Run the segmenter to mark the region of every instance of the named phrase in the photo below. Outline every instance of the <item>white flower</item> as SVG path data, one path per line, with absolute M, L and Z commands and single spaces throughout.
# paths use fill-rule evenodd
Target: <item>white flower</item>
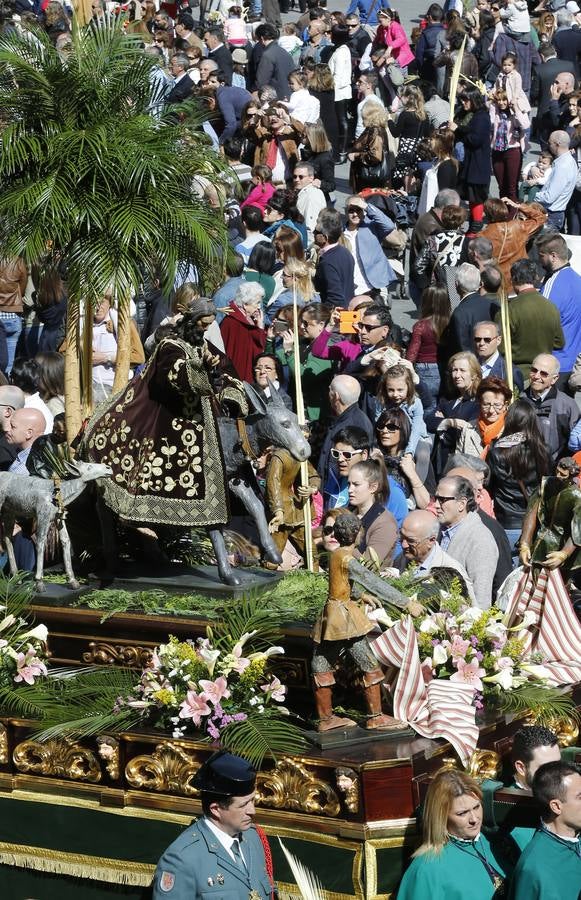
M 540 681 L 544 681 L 551 685 L 555 685 L 558 683 L 553 680 L 549 671 L 543 665 L 528 663 L 530 664 L 521 664 L 520 667 L 521 671 L 525 672 L 534 678 Z
M 537 616 L 534 612 L 530 610 L 526 610 L 522 618 L 521 622 L 509 629 L 509 631 L 516 631 L 525 630 L 536 624 L 537 620 Z
M 379 609 L 370 610 L 367 614 L 368 618 L 372 621 L 385 626 L 386 628 L 390 628 L 394 626 L 395 621 L 391 619 L 383 607 Z
M 257 652 L 250 654 L 247 658 L 250 660 L 265 660 L 274 655 L 281 655 L 285 653 L 284 648 L 280 646 L 269 647 L 265 652 Z
M 481 618 L 485 611 L 478 607 L 468 607 L 461 615 L 457 617 L 457 621 L 462 623 L 466 623 L 473 624 Z
M 445 646 L 441 644 L 436 644 L 433 649 L 433 661 L 434 665 L 441 665 L 447 662 L 448 657 L 448 653 Z
M 0 632 L 4 630 L 9 627 L 16 622 L 16 618 L 14 615 L 10 614 L 3 619 L 0 623 Z
M 485 629 L 485 635 L 491 639 L 500 640 L 506 637 L 506 626 L 501 622 L 490 620 Z
M 433 617 L 427 617 L 420 623 L 420 632 L 432 634 L 437 632 L 440 629 Z
M 513 669 L 509 668 L 505 668 L 500 670 L 497 674 L 490 676 L 483 677 L 483 681 L 494 684 L 498 684 L 505 690 L 511 690 L 514 685 L 513 673 Z
M 48 631 L 47 627 L 43 624 L 39 624 L 34 628 L 21 635 L 21 639 L 36 639 L 44 643 L 46 643 L 48 636 Z

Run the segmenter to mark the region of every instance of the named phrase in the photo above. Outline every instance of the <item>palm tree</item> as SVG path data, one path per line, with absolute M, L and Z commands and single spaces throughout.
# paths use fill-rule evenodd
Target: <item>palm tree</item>
M 146 278 L 161 277 L 162 287 L 170 291 L 176 277 L 195 266 L 201 283 L 222 267 L 228 245 L 223 217 L 195 194 L 195 177 L 201 175 L 216 183 L 223 179 L 223 166 L 198 129 L 200 117 L 190 105 L 185 112 L 152 116 L 160 94 L 152 87 L 155 58 L 143 52 L 139 38 L 124 34 L 122 22 L 105 22 L 97 27 L 73 28 L 71 50 L 64 56 L 56 51 L 42 32 L 11 32 L 0 35 L 0 240 L 4 256 L 20 255 L 47 270 L 58 266 L 66 271 L 68 290 L 66 369 L 66 411 L 68 436 L 74 437 L 91 406 L 91 329 L 95 302 L 111 288 L 118 303 L 118 352 L 114 390 L 126 385 L 129 369 L 129 302 Z

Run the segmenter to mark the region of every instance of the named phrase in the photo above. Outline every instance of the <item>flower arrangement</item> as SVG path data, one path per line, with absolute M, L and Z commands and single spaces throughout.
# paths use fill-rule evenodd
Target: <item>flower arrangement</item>
M 182 642 L 171 636 L 168 643 L 157 648 L 134 691 L 127 698 L 119 698 L 117 707 L 127 706 L 140 710 L 141 714 L 156 727 L 171 730 L 173 737 L 179 738 L 194 731 L 219 741 L 225 729 L 236 723 L 246 722 L 251 715 L 266 713 L 274 704 L 283 704 L 286 688 L 277 677 L 266 672 L 268 658 L 284 653 L 283 648 L 278 646 L 245 654 L 245 647 L 258 632 L 254 630 L 243 634 L 230 648 L 218 649 L 212 644 L 212 632 L 208 628 L 208 637 Z M 289 714 L 285 708 L 280 705 L 275 708 L 279 714 Z
M 10 690 L 20 683 L 32 686 L 40 676 L 46 676 L 47 644 L 48 631 L 45 625 L 41 624 L 31 628 L 30 623 L 24 615 L 25 608 L 30 597 L 27 589 L 18 575 L 16 579 L 2 579 L 5 585 L 10 585 L 15 589 L 11 598 L 10 591 L 2 591 L 4 603 L 0 603 L 0 615 L 4 615 L 0 623 L 0 687 Z

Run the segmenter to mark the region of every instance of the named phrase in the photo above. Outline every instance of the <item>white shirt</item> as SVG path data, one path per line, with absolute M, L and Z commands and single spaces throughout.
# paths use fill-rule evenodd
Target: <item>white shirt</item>
M 357 229 L 351 230 L 346 228 L 343 233 L 344 237 L 349 241 L 350 249 L 354 259 L 354 273 L 353 273 L 355 292 L 354 296 L 358 296 L 366 293 L 371 286 L 366 277 L 360 265 L 357 250 Z
M 246 861 L 243 854 L 241 842 L 239 836 L 233 837 L 227 834 L 216 826 L 206 815 L 204 818 L 205 823 L 228 853 L 232 859 L 236 862 L 236 858 L 231 848 L 234 841 L 238 841 L 240 848 L 240 853 L 246 866 Z
M 300 189 L 297 198 L 297 207 L 304 219 L 308 234 L 309 241 L 314 241 L 313 230 L 315 226 L 320 212 L 327 208 L 327 202 L 324 194 L 320 189 L 311 183 Z

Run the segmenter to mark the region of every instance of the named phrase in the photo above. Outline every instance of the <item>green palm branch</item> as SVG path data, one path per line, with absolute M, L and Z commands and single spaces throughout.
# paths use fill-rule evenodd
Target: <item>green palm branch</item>
M 221 746 L 233 753 L 248 759 L 256 769 L 260 768 L 265 757 L 270 756 L 275 757 L 282 754 L 298 754 L 306 748 L 306 741 L 300 730 L 278 711 L 266 711 L 253 714 L 244 721 L 233 723 L 221 732 L 220 739 Z
M 203 117 L 194 102 L 183 105 L 184 118 L 173 113 L 157 118 L 150 113 L 160 99 L 150 81 L 156 60 L 143 52 L 139 37 L 124 34 L 121 21 L 94 28 L 73 27 L 71 52 L 61 57 L 45 34 L 8 32 L 0 36 L 0 238 L 4 255 L 21 255 L 43 270 L 65 265 L 69 299 L 68 340 L 73 346 L 75 363 L 82 343 L 79 332 L 81 300 L 94 303 L 111 285 L 120 305 L 119 341 L 127 331 L 128 301 L 146 279 L 160 279 L 163 289 L 168 293 L 179 273 L 183 278 L 194 264 L 201 285 L 215 281 L 227 253 L 227 235 L 222 211 L 212 209 L 195 191 L 196 178 L 202 174 L 215 185 L 223 179 L 224 166 L 199 127 Z
M 226 652 L 230 651 L 235 643 L 246 633 L 256 632 L 245 647 L 245 653 L 251 648 L 257 651 L 264 650 L 280 640 L 282 624 L 285 617 L 281 610 L 273 607 L 266 601 L 264 596 L 257 592 L 251 592 L 235 604 L 227 605 L 222 612 L 219 621 L 211 627 L 212 640 L 216 648 Z
M 539 724 L 547 724 L 556 719 L 570 719 L 580 722 L 580 715 L 569 689 L 551 688 L 533 684 L 525 684 L 511 691 L 499 692 L 497 702 L 501 712 L 518 715 L 531 711 Z

